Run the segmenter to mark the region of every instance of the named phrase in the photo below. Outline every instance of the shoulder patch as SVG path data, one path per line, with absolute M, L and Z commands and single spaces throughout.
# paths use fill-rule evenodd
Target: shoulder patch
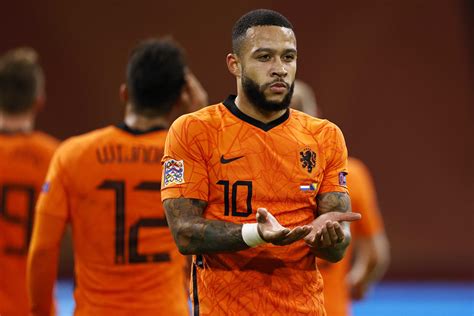
M 347 179 L 346 181 L 347 172 L 343 172 L 345 171 L 339 173 L 339 185 L 343 186 L 347 186 Z
M 180 184 L 184 183 L 184 162 L 183 160 L 179 160 L 169 159 L 171 160 L 167 160 L 164 164 L 164 177 L 163 175 L 164 187 L 165 187 L 172 184 Z
M 41 192 L 42 191 L 44 193 L 48 193 L 50 188 L 50 182 L 45 182 L 42 186 Z

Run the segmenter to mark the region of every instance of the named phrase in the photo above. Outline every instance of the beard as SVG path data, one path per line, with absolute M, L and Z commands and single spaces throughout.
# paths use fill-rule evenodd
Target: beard
M 258 110 L 265 113 L 271 112 L 275 112 L 280 111 L 286 109 L 290 106 L 291 99 L 293 94 L 294 86 L 294 82 L 290 85 L 287 93 L 284 97 L 280 102 L 268 101 L 264 93 L 264 92 L 269 86 L 275 82 L 264 84 L 260 86 L 254 81 L 248 77 L 242 74 L 242 84 L 243 90 L 250 102 L 257 107 Z

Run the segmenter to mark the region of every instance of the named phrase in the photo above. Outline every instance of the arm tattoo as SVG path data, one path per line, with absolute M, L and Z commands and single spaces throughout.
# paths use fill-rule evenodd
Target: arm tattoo
M 330 212 L 352 212 L 350 198 L 347 193 L 339 192 L 330 192 L 317 195 L 317 211 L 318 215 Z M 341 225 L 344 231 L 345 238 L 343 242 L 335 245 L 334 247 L 330 247 L 317 250 L 316 255 L 319 257 L 331 262 L 336 262 L 342 259 L 344 255 L 345 251 L 349 244 L 351 239 L 351 236 L 349 228 L 349 224 L 346 222 L 342 222 Z
M 202 217 L 203 212 L 207 205 L 207 202 L 195 199 L 182 198 L 168 199 L 163 202 L 167 220 L 178 248 L 182 254 L 202 254 L 237 251 L 249 248 L 243 240 L 241 230 L 243 225 L 219 220 L 208 220 Z
M 317 195 L 317 204 L 318 214 L 323 214 L 331 211 L 346 212 L 351 212 L 351 203 L 349 195 L 347 193 L 339 192 L 327 192 L 329 193 L 324 193 L 320 195 Z

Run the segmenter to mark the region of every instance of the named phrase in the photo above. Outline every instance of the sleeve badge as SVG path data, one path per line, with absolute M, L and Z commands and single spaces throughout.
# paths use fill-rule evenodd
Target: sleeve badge
M 347 181 L 346 176 L 347 178 L 347 172 L 343 172 L 345 171 L 339 173 L 339 185 L 343 186 L 347 186 Z
M 184 161 L 182 160 L 176 160 L 170 159 L 164 163 L 164 174 L 163 172 L 164 187 L 168 186 L 172 184 L 180 184 L 184 183 Z
M 41 192 L 46 193 L 48 193 L 50 189 L 50 182 L 46 182 L 42 185 Z

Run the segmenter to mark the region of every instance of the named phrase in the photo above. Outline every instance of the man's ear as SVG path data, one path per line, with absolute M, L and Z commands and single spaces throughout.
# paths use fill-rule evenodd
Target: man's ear
M 122 102 L 127 103 L 129 99 L 129 95 L 127 85 L 124 83 L 123 82 L 120 86 L 119 91 L 119 95 Z
M 235 54 L 229 53 L 226 57 L 226 61 L 228 69 L 230 73 L 237 77 L 240 77 L 241 75 L 241 68 L 240 61 L 237 55 Z
M 39 112 L 43 110 L 45 106 L 46 98 L 45 94 L 41 94 L 36 97 L 34 102 L 33 107 L 32 107 L 35 112 Z

